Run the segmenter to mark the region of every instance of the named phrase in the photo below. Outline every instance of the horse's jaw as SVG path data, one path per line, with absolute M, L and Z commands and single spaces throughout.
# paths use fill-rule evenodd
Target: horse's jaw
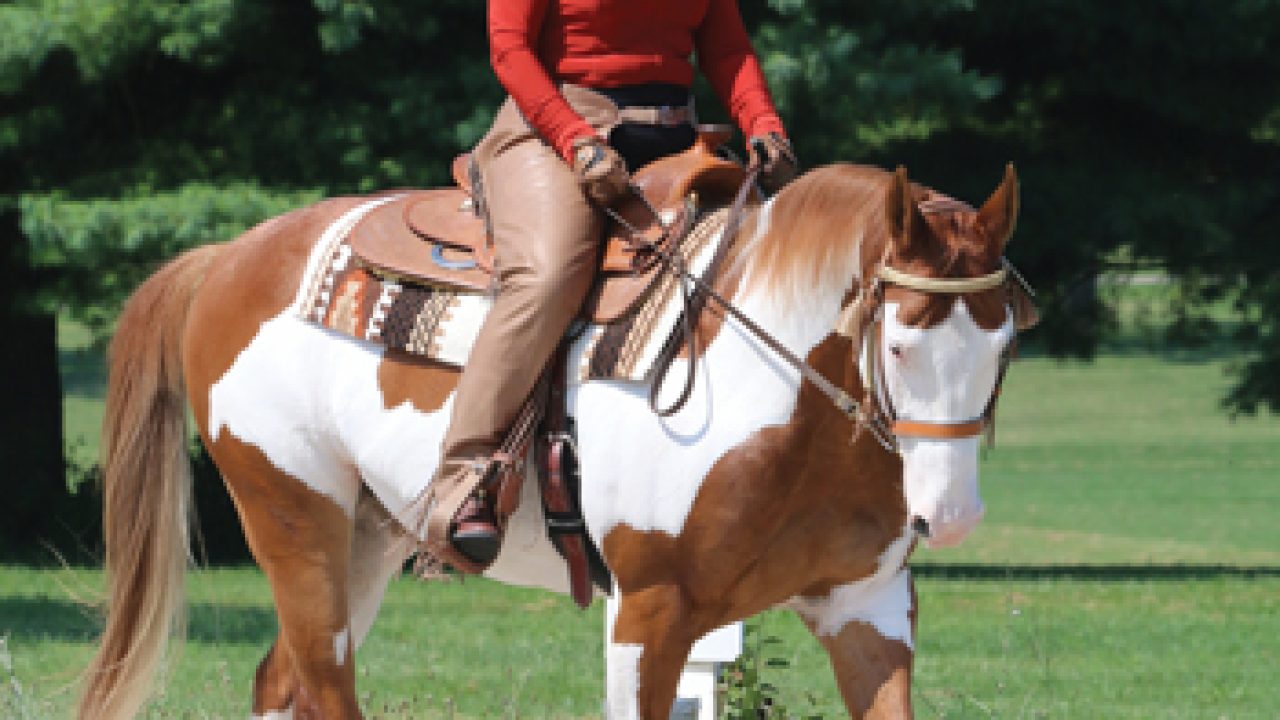
M 903 465 L 903 484 L 909 520 L 922 534 L 926 547 L 939 548 L 955 546 L 964 540 L 982 519 L 985 510 L 979 493 L 978 474 L 978 439 L 936 440 L 904 437 L 901 441 Z

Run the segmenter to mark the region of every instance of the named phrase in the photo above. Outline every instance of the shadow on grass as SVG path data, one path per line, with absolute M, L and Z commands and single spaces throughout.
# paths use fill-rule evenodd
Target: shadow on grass
M 101 621 L 94 608 L 69 600 L 27 597 L 0 597 L 0 634 L 6 634 L 14 641 L 33 641 L 54 640 L 72 642 L 93 642 L 101 631 Z M 231 643 L 266 645 L 274 639 L 277 629 L 274 613 L 269 606 L 259 606 L 195 603 L 188 607 L 187 637 L 190 642 L 226 644 Z
M 1280 578 L 1280 567 L 1262 566 L 1241 566 L 1221 564 L 1174 564 L 1164 565 L 1118 564 L 1029 565 L 961 564 L 921 563 L 912 565 L 912 573 L 918 577 L 937 579 L 987 580 L 993 581 L 1020 580 L 1143 581 L 1181 581 L 1194 580 Z

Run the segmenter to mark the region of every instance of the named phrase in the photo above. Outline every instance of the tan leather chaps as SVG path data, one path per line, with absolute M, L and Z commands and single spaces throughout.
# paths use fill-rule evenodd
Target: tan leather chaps
M 476 145 L 475 156 L 494 241 L 497 293 L 466 364 L 453 403 L 451 421 L 442 444 L 442 462 L 430 489 L 426 541 L 428 551 L 464 571 L 478 571 L 457 559 L 449 547 L 449 523 L 480 480 L 475 461 L 488 457 L 500 444 L 581 305 L 595 275 L 602 230 L 602 214 L 587 201 L 569 165 L 530 128 L 511 98 L 502 105 L 488 134 Z M 582 87 L 564 86 L 565 99 L 604 137 L 618 123 L 618 109 L 609 99 Z

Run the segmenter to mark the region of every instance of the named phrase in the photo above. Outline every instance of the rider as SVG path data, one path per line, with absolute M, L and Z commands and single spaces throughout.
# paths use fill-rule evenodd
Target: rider
M 762 163 L 761 183 L 774 190 L 796 175 L 797 163 L 742 22 L 736 0 L 488 0 L 488 30 L 492 66 L 509 96 L 473 155 L 495 249 L 498 291 L 471 353 L 453 399 L 451 423 L 443 441 L 441 465 L 431 485 L 426 537 L 428 551 L 448 559 L 450 548 L 472 563 L 459 569 L 477 572 L 494 560 L 501 540 L 489 498 L 479 485 L 484 470 L 577 312 L 594 278 L 602 229 L 601 205 L 611 204 L 627 192 L 630 172 L 655 159 L 687 149 L 695 141 L 690 54 L 696 49 L 699 65 Z

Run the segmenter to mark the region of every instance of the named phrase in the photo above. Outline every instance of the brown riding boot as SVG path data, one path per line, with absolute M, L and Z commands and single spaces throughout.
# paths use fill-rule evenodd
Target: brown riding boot
M 444 461 L 428 489 L 425 545 L 428 552 L 438 560 L 464 573 L 480 573 L 496 558 L 501 546 L 502 533 L 493 510 L 491 488 L 493 463 L 485 457 L 462 461 Z
M 501 548 L 502 534 L 498 525 L 493 503 L 493 493 L 482 486 L 466 499 L 454 519 L 450 536 L 453 547 L 473 562 L 487 566 L 495 560 Z

